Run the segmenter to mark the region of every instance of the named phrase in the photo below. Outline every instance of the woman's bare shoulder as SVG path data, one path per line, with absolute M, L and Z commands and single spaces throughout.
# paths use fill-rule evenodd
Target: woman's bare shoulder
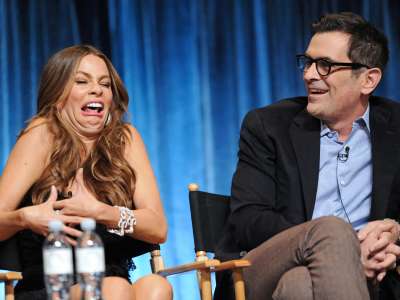
M 146 149 L 142 138 L 139 132 L 134 126 L 130 124 L 126 124 L 125 127 L 129 132 L 127 146 L 125 150 L 125 156 L 129 156 L 133 157 L 142 158 L 143 156 L 147 156 Z
M 53 136 L 50 130 L 49 126 L 49 122 L 44 118 L 36 118 L 31 120 L 25 129 L 21 133 L 16 143 L 15 148 L 18 152 L 21 155 L 29 157 L 33 159 L 35 157 L 47 160 L 49 154 L 51 150 L 53 143 Z
M 129 132 L 131 136 L 131 138 L 134 137 L 134 136 L 139 134 L 138 130 L 133 125 L 129 123 L 124 124 L 125 127 Z
M 128 139 L 128 144 L 129 142 L 130 146 L 133 146 L 139 142 L 139 143 L 143 143 L 142 138 L 139 132 L 136 128 L 136 127 L 129 123 L 128 123 L 124 125 L 126 130 Z
M 7 209 L 15 209 L 23 196 L 34 183 L 39 179 L 49 160 L 52 146 L 50 136 L 50 132 L 47 123 L 44 119 L 35 119 L 30 122 L 25 130 L 21 133 L 8 158 L 6 165 L 0 178 L 0 194 L 2 198 L 0 208 Z
M 43 142 L 45 141 L 50 143 L 52 136 L 49 126 L 49 122 L 47 119 L 40 117 L 42 118 L 35 118 L 30 121 L 27 126 L 21 133 L 19 139 L 35 140 Z

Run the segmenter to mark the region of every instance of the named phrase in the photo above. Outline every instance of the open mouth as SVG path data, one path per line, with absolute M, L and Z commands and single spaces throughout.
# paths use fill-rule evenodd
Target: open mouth
M 309 88 L 308 91 L 310 95 L 319 95 L 324 94 L 328 92 L 328 90 L 322 89 L 313 88 Z
M 99 102 L 89 102 L 81 108 L 82 111 L 87 112 L 93 112 L 98 113 L 102 112 L 104 108 L 103 103 Z

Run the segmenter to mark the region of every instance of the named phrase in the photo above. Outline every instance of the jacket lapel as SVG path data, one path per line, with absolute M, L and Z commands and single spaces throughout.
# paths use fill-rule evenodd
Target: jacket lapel
M 295 118 L 290 128 L 290 137 L 292 142 L 298 165 L 303 192 L 304 201 L 305 201 L 306 216 L 307 220 L 311 219 L 314 207 L 318 181 L 320 149 L 320 121 L 307 113 L 306 110 L 302 110 Z
M 399 124 L 390 124 L 391 114 L 390 108 L 386 105 L 379 105 L 375 102 L 380 102 L 378 98 L 376 98 L 370 101 L 371 111 L 370 121 L 371 131 L 372 154 L 373 166 L 373 179 L 372 198 L 370 220 L 381 219 L 385 217 L 392 183 L 398 165 L 400 149 L 400 133 L 398 130 Z

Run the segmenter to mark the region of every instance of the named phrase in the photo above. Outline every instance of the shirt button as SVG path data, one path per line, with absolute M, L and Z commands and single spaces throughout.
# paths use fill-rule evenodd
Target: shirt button
M 328 135 L 328 138 L 333 138 L 334 134 L 330 132 L 331 133 L 326 134 Z
M 343 180 L 341 180 L 340 183 L 341 185 L 345 185 L 345 181 Z

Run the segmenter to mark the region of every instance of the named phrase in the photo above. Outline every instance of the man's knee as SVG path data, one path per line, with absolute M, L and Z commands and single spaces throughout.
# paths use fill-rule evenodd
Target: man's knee
M 355 232 L 350 224 L 339 218 L 331 216 L 327 217 L 322 217 L 311 221 L 314 223 L 308 234 L 307 240 L 309 246 L 318 248 L 318 251 L 333 253 L 337 253 L 345 251 L 353 253 L 358 258 L 361 254 L 360 243 Z
M 289 300 L 309 300 L 313 299 L 313 293 L 312 282 L 310 274 L 308 268 L 304 266 L 300 266 L 292 269 L 284 273 L 280 279 L 274 292 L 272 296 L 273 300 L 282 300 L 280 299 Z
M 315 224 L 314 223 L 313 229 L 318 231 L 329 237 L 341 240 L 346 239 L 357 240 L 356 235 L 351 225 L 340 218 L 333 216 L 326 216 L 314 220 Z

